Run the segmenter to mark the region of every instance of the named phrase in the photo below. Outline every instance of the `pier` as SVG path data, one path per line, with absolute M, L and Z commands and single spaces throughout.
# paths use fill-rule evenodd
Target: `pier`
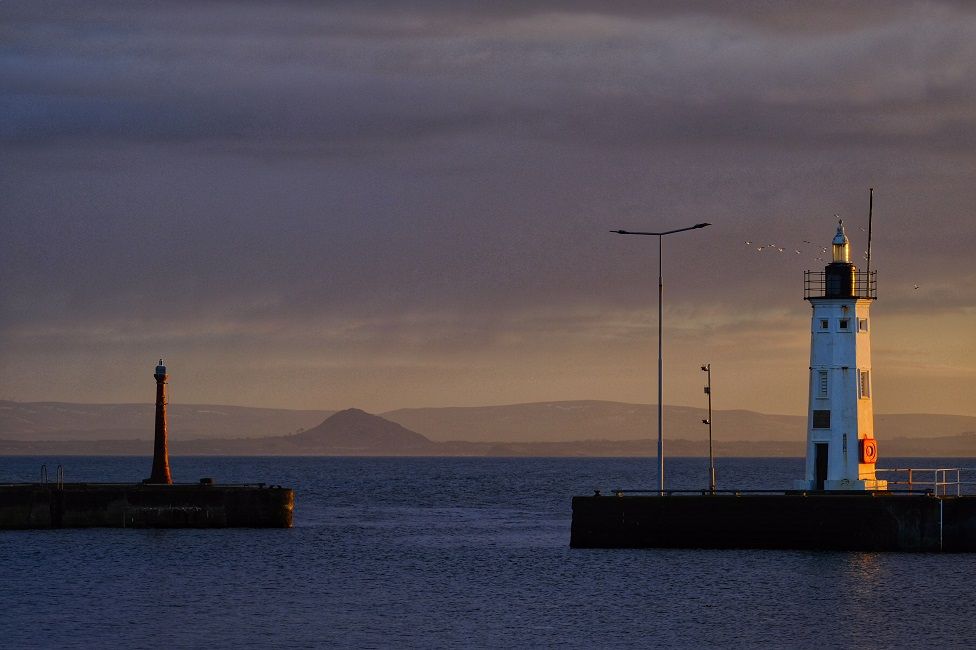
M 570 545 L 574 548 L 712 548 L 811 549 L 857 551 L 976 552 L 976 496 L 893 493 L 889 491 L 753 493 L 745 491 L 701 492 L 671 492 L 661 495 L 577 496 L 572 501 L 573 514 Z
M 166 385 L 170 376 L 161 358 L 153 374 L 156 384 L 155 420 L 153 461 L 150 477 L 139 483 L 68 483 L 64 481 L 64 468 L 59 464 L 55 481 L 49 482 L 46 464 L 41 466 L 39 483 L 0 484 L 0 529 L 46 529 L 103 527 L 126 528 L 225 528 L 230 527 L 291 528 L 294 505 L 294 490 L 276 485 L 258 484 L 215 484 L 211 478 L 201 478 L 198 483 L 174 483 L 169 462 Z
M 878 441 L 874 433 L 870 308 L 877 298 L 876 271 L 870 271 L 871 210 L 869 206 L 867 270 L 862 272 L 851 262 L 850 243 L 841 220 L 831 243 L 832 261 L 821 271 L 806 271 L 803 296 L 812 306 L 806 456 L 805 474 L 787 491 L 715 490 L 713 468 L 707 491 L 669 491 L 664 488 L 663 458 L 659 457 L 658 490 L 614 490 L 612 495 L 574 496 L 570 546 L 574 548 L 746 548 L 868 551 L 976 552 L 976 496 L 963 495 L 963 468 L 917 469 L 878 469 Z M 706 392 L 711 400 L 711 364 L 701 367 L 710 374 Z M 919 478 L 932 472 L 930 488 Z M 898 480 L 897 473 L 907 474 L 907 480 Z M 711 416 L 703 422 L 711 426 Z
M 126 528 L 225 528 L 229 527 L 286 528 L 292 525 L 294 494 L 292 489 L 261 484 L 219 485 L 204 479 L 195 484 L 126 484 L 45 482 L 0 485 L 0 529 L 42 529 L 103 527 Z

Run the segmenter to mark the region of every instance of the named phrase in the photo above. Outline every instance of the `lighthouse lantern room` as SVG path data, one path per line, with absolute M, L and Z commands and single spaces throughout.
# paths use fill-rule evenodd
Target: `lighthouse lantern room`
M 876 298 L 876 271 L 860 272 L 850 260 L 850 244 L 841 220 L 832 243 L 832 260 L 822 272 L 805 271 L 804 297 L 812 306 L 807 444 L 805 479 L 796 481 L 795 488 L 801 490 L 831 490 L 866 491 L 887 489 L 887 482 L 876 479 L 877 444 L 874 437 L 873 420 L 870 333 L 870 306 Z

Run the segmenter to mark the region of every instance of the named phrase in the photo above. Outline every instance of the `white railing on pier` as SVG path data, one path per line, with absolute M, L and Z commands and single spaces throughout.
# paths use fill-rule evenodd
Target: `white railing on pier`
M 887 480 L 889 489 L 925 492 L 930 492 L 938 496 L 944 496 L 953 495 L 958 496 L 976 492 L 976 468 L 877 468 L 876 472 L 880 479 Z

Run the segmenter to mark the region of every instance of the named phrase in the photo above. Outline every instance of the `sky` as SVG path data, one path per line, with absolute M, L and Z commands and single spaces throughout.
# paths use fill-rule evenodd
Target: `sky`
M 584 399 L 656 403 L 657 240 L 611 234 L 616 229 L 660 231 L 709 221 L 711 226 L 664 239 L 664 402 L 704 407 L 702 363 L 711 363 L 715 407 L 798 414 L 806 410 L 811 309 L 803 300 L 803 270 L 821 270 L 820 252 L 843 217 L 859 264 L 867 243 L 868 188 L 875 188 L 871 268 L 878 270 L 878 299 L 871 309 L 875 411 L 976 414 L 976 7 L 969 2 L 549 2 L 375 2 L 3 2 L 0 9 L 0 400 L 149 403 L 155 395 L 151 374 L 160 355 L 170 368 L 170 401 L 313 409 L 459 406 Z

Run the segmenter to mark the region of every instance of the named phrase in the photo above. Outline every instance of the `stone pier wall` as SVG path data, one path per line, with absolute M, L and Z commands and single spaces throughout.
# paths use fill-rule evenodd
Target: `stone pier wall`
M 95 527 L 173 528 L 276 527 L 291 527 L 295 493 L 291 489 L 279 487 L 223 485 L 67 484 L 20 484 L 16 485 L 0 485 L 0 529 L 74 528 Z
M 878 493 L 840 494 L 807 494 L 639 496 L 595 496 L 574 498 L 571 543 L 574 548 L 736 548 L 819 549 L 871 551 L 923 551 L 976 552 L 976 497 L 948 497 L 896 495 Z

